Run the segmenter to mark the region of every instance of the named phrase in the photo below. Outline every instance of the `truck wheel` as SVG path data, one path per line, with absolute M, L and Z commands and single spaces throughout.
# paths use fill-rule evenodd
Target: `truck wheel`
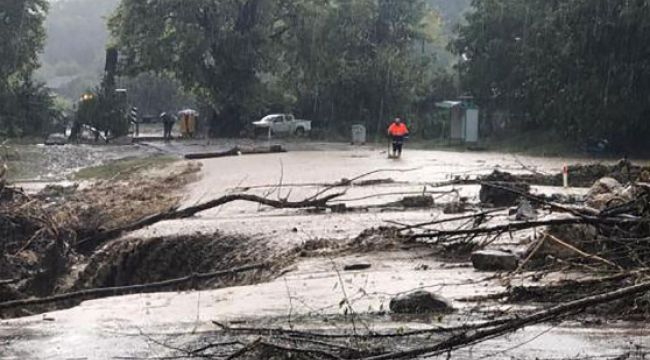
M 304 136 L 305 132 L 304 128 L 300 127 L 298 127 L 295 131 L 295 135 L 299 137 L 300 137 Z

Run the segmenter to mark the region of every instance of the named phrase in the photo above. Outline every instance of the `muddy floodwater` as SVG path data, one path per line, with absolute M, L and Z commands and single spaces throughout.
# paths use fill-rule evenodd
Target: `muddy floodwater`
M 344 296 L 350 299 L 354 310 L 370 330 L 418 329 L 484 320 L 488 315 L 462 299 L 504 291 L 504 285 L 487 273 L 475 271 L 468 262 L 445 260 L 422 247 L 412 248 L 399 246 L 392 249 L 343 254 L 331 257 L 309 257 L 293 263 L 273 280 L 257 284 L 191 292 L 138 294 L 87 301 L 74 308 L 0 322 L 0 359 L 107 359 L 148 358 L 178 355 L 168 344 L 182 346 L 216 330 L 212 320 L 242 324 L 320 329 L 351 330 L 339 304 Z M 277 199 L 301 200 L 318 193 L 327 184 L 381 169 L 365 179 L 391 179 L 380 185 L 347 188 L 340 200 L 348 206 L 373 206 L 398 200 L 403 194 L 436 191 L 435 198 L 442 202 L 450 196 L 462 196 L 475 203 L 479 187 L 466 186 L 451 194 L 452 186 L 433 188 L 431 184 L 459 177 L 472 177 L 494 171 L 558 173 L 565 163 L 590 163 L 583 159 L 541 158 L 494 153 L 406 150 L 402 159 L 390 160 L 383 148 L 320 144 L 290 146 L 288 153 L 242 156 L 202 160 L 201 179 L 177 191 L 183 195 L 183 205 L 188 206 L 226 194 L 243 191 Z M 350 241 L 366 229 L 399 223 L 410 224 L 445 217 L 440 209 L 408 210 L 383 207 L 372 210 L 340 214 L 307 212 L 302 210 L 276 210 L 249 203 L 236 202 L 204 212 L 193 218 L 163 222 L 128 235 L 127 240 L 171 235 L 221 232 L 249 236 L 280 252 L 316 239 L 338 242 Z M 553 323 L 529 327 L 507 336 L 494 339 L 452 354 L 450 358 L 467 359 L 608 359 L 629 353 L 633 359 L 650 345 L 648 324 L 613 322 L 601 324 Z M 441 317 L 398 317 L 385 312 L 391 297 L 413 289 L 426 289 L 449 299 L 458 311 Z M 181 154 L 227 148 L 229 143 L 204 145 L 154 143 L 140 146 L 143 152 Z M 583 194 L 586 189 L 537 187 L 533 192 Z M 491 310 L 518 311 L 534 305 L 502 306 L 494 304 Z M 343 272 L 345 264 L 370 264 L 368 269 Z

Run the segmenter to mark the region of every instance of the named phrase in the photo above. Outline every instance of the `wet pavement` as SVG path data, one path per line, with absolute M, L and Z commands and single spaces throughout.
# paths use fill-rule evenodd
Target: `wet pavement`
M 348 322 L 322 319 L 341 317 L 340 303 L 344 288 L 357 313 L 369 319 L 368 326 L 374 329 L 418 328 L 478 320 L 482 315 L 471 311 L 475 304 L 457 301 L 464 297 L 494 293 L 504 289 L 496 280 L 486 280 L 492 273 L 477 272 L 467 264 L 445 262 L 422 250 L 402 250 L 327 258 L 305 259 L 287 270 L 283 276 L 269 283 L 194 292 L 141 294 L 88 301 L 72 309 L 0 322 L 0 359 L 101 359 L 166 356 L 175 352 L 158 344 L 172 335 L 176 340 L 191 341 L 216 328 L 210 321 L 259 321 L 276 326 L 288 326 L 289 313 L 293 324 L 307 329 L 348 328 Z M 405 193 L 430 190 L 447 191 L 452 187 L 433 188 L 426 185 L 459 176 L 472 176 L 489 173 L 495 169 L 513 172 L 559 172 L 564 163 L 576 163 L 576 159 L 540 158 L 484 153 L 407 150 L 401 160 L 389 160 L 382 148 L 321 144 L 293 144 L 288 153 L 244 156 L 203 160 L 202 179 L 182 189 L 185 207 L 245 188 L 247 192 L 271 197 L 301 200 L 323 189 L 322 185 L 294 186 L 298 184 L 330 183 L 380 169 L 386 170 L 364 179 L 392 178 L 396 183 L 367 187 L 351 187 L 342 198 L 361 200 L 349 201 L 348 205 L 374 205 L 398 200 Z M 129 235 L 136 238 L 187 233 L 220 231 L 255 236 L 282 251 L 314 238 L 344 241 L 351 239 L 367 228 L 388 225 L 387 221 L 415 223 L 445 216 L 437 209 L 405 211 L 387 209 L 345 214 L 312 214 L 302 211 L 274 210 L 247 203 L 238 202 L 201 213 L 192 219 L 164 222 Z M 650 330 L 646 324 L 620 324 L 590 327 L 573 324 L 556 324 L 533 326 L 506 337 L 494 339 L 454 354 L 457 359 L 526 359 L 605 358 L 617 356 L 649 345 Z M 379 314 L 393 295 L 415 288 L 425 288 L 449 298 L 459 311 L 443 318 L 399 318 Z M 156 151 L 178 154 L 230 148 L 230 141 L 216 144 L 160 143 L 143 145 Z M 371 269 L 354 272 L 337 272 L 343 264 L 370 263 Z M 462 195 L 475 200 L 478 188 L 470 186 L 459 189 Z M 568 193 L 583 194 L 586 189 L 569 189 Z M 555 192 L 563 189 L 537 188 L 541 192 Z M 364 198 L 378 192 L 392 195 Z

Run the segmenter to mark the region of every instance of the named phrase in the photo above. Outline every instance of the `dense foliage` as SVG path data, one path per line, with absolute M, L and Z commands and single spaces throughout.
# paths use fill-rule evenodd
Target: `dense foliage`
M 430 45 L 439 37 L 441 20 L 423 0 L 405 1 L 383 0 L 284 0 L 213 0 L 149 2 L 123 0 L 110 23 L 112 32 L 123 54 L 125 72 L 133 74 L 148 71 L 172 73 L 188 88 L 211 106 L 210 117 L 213 130 L 228 134 L 236 133 L 251 121 L 270 111 L 294 111 L 300 116 L 320 121 L 325 128 L 336 130 L 346 129 L 352 122 L 365 124 L 373 130 L 383 126 L 394 114 L 404 114 L 409 117 L 425 107 L 421 104 L 431 98 L 442 84 L 449 85 L 449 80 L 434 82 L 440 74 Z
M 461 64 L 463 86 L 474 93 L 485 109 L 511 112 L 511 126 L 519 130 L 552 128 L 565 138 L 581 141 L 590 137 L 607 138 L 622 147 L 646 145 L 650 130 L 650 23 L 650 0 L 621 1 L 601 0 L 473 0 L 474 11 L 468 16 L 468 23 L 459 31 L 459 37 L 453 44 L 453 49 L 468 60 Z
M 9 0 L 4 2 L 0 10 L 0 67 L 0 135 L 15 136 L 30 134 L 39 134 L 46 130 L 54 115 L 52 109 L 53 101 L 48 92 L 42 85 L 34 81 L 32 76 L 34 71 L 38 66 L 38 53 L 42 48 L 45 37 L 43 25 L 47 10 L 47 0 Z

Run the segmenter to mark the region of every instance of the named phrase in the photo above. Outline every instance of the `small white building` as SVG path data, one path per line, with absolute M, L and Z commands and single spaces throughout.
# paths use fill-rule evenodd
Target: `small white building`
M 439 108 L 449 110 L 450 118 L 450 132 L 449 137 L 452 142 L 465 143 L 477 143 L 479 139 L 479 112 L 478 108 L 469 102 L 465 101 L 443 101 L 435 104 Z

